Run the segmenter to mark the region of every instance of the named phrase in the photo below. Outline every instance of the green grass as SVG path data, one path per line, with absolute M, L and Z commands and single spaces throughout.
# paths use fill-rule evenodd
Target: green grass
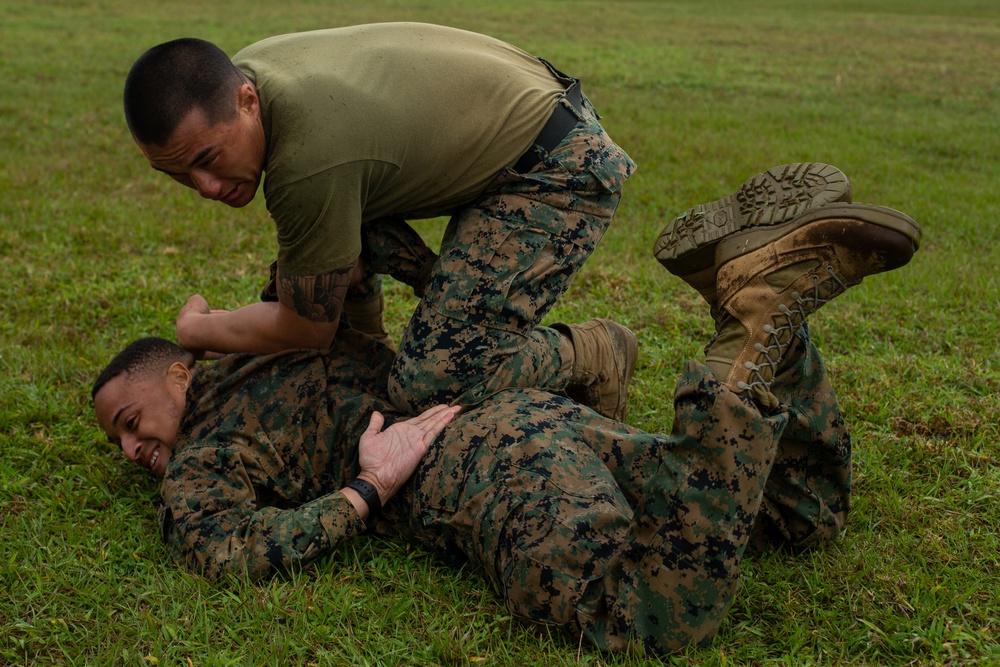
M 202 201 L 146 167 L 127 135 L 120 111 L 121 83 L 132 60 L 151 44 L 188 34 L 211 38 L 230 52 L 269 34 L 369 21 L 418 20 L 451 24 L 508 39 L 582 77 L 610 132 L 641 164 L 606 239 L 551 320 L 614 316 L 640 333 L 643 353 L 633 386 L 632 421 L 650 431 L 669 428 L 674 377 L 684 359 L 697 356 L 711 328 L 698 296 L 652 261 L 650 247 L 662 224 L 688 206 L 726 194 L 748 176 L 775 164 L 812 159 L 837 164 L 852 178 L 857 200 L 899 207 L 922 223 L 926 241 L 910 267 L 870 280 L 816 316 L 812 326 L 855 434 L 856 493 L 847 535 L 836 545 L 799 557 L 776 554 L 748 558 L 737 602 L 712 645 L 665 662 L 702 665 L 835 665 L 1000 664 L 1000 507 L 1000 372 L 996 345 L 1000 331 L 1000 227 L 998 223 L 1000 6 L 990 0 L 834 0 L 824 3 L 760 0 L 592 1 L 512 0 L 494 3 L 425 0 L 149 2 L 1 0 L 3 54 L 0 63 L 0 509 L 0 664 L 187 665 L 641 665 L 641 657 L 600 655 L 511 620 L 481 578 L 406 544 L 358 539 L 312 571 L 260 585 L 211 586 L 172 565 L 156 534 L 155 485 L 105 442 L 91 415 L 88 384 L 119 346 L 142 334 L 173 336 L 173 316 L 189 294 L 199 291 L 220 308 L 255 300 L 275 251 L 272 228 L 260 203 L 238 212 Z M 392 327 L 399 332 L 413 303 L 398 284 L 390 284 Z M 429 241 L 441 235 L 440 220 L 419 223 Z

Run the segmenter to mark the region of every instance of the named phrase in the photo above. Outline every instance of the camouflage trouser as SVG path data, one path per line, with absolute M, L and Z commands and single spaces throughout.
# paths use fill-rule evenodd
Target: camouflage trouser
M 764 417 L 748 402 L 723 388 L 705 366 L 689 361 L 675 392 L 676 421 L 671 435 L 648 434 L 607 419 L 562 397 L 531 389 L 511 391 L 457 418 L 416 473 L 410 526 L 422 540 L 445 551 L 465 554 L 498 585 L 512 614 L 534 621 L 555 625 L 602 648 L 618 650 L 637 645 L 657 655 L 712 638 L 732 603 L 746 546 L 782 545 L 800 549 L 839 535 L 847 515 L 851 480 L 849 435 L 818 354 L 804 336 L 793 344 L 794 356 L 773 386 L 783 405 L 778 412 Z
M 424 294 L 402 337 L 389 380 L 390 398 L 398 409 L 412 413 L 438 403 L 474 404 L 507 387 L 539 387 L 558 391 L 564 388 L 571 373 L 571 357 L 565 352 L 568 341 L 553 329 L 536 327 L 596 247 L 610 223 L 619 201 L 622 184 L 636 165 L 607 135 L 586 100 L 578 125 L 534 168 L 524 175 L 505 168 L 471 206 L 461 209 L 452 217 L 444 235 L 439 258 L 425 271 L 421 266 L 429 252 L 414 233 L 413 245 L 400 254 L 400 240 L 407 234 L 402 220 L 377 220 L 366 225 L 364 258 L 377 273 L 390 274 Z

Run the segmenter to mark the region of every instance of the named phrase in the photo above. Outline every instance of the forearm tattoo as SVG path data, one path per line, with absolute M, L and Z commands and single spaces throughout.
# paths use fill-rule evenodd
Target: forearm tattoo
M 260 293 L 260 300 L 263 302 L 275 302 L 279 301 L 277 290 L 277 261 L 275 261 L 270 264 L 269 271 L 269 281 Z
M 290 276 L 283 274 L 279 268 L 276 273 L 277 296 L 280 303 L 309 320 L 320 322 L 337 322 L 341 317 L 345 295 L 354 271 L 354 262 L 350 266 L 319 275 L 311 276 Z

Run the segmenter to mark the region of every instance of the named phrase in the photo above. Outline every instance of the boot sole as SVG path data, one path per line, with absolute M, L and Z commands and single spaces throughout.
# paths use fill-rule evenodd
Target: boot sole
M 720 267 L 738 257 L 748 254 L 789 235 L 807 225 L 820 220 L 839 219 L 855 220 L 875 225 L 904 235 L 911 242 L 913 252 L 918 249 L 922 239 L 922 233 L 919 226 L 912 218 L 897 210 L 881 206 L 849 203 L 826 206 L 806 212 L 783 224 L 762 228 L 753 229 L 732 235 L 716 247 L 715 266 Z
M 747 180 L 732 194 L 713 202 L 693 207 L 667 224 L 654 243 L 654 255 L 667 270 L 681 278 L 715 266 L 715 249 L 722 238 L 752 228 L 782 224 L 810 210 L 832 204 L 851 201 L 852 191 L 846 175 L 836 167 L 820 163 L 796 163 L 772 168 Z

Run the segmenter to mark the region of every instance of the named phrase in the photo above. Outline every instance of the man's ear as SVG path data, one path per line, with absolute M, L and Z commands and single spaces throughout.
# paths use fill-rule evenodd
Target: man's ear
M 168 386 L 177 390 L 183 395 L 187 390 L 190 385 L 193 375 L 192 370 L 184 363 L 180 361 L 175 361 L 168 367 L 167 374 L 167 378 Z
M 253 117 L 259 116 L 259 99 L 256 87 L 251 83 L 246 81 L 237 89 L 237 100 L 238 110 L 244 112 L 248 113 Z

